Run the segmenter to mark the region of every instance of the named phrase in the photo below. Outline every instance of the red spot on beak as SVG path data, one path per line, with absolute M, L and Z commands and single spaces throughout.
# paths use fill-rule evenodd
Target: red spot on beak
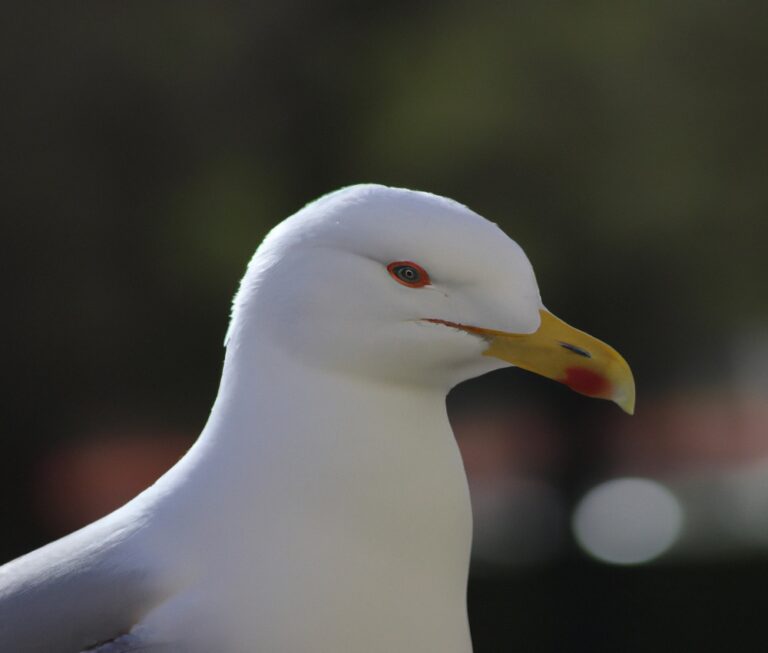
M 582 394 L 593 397 L 602 397 L 606 398 L 610 396 L 610 383 L 606 378 L 599 374 L 588 369 L 579 367 L 571 367 L 566 369 L 566 375 L 562 382 L 575 391 Z

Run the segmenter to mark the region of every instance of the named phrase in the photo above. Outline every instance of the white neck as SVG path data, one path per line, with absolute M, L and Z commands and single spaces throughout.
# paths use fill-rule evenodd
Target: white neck
M 358 650 L 383 651 L 437 650 L 464 653 L 469 650 L 465 605 L 465 588 L 471 541 L 471 514 L 463 465 L 446 416 L 444 391 L 382 383 L 307 367 L 286 353 L 266 346 L 238 351 L 236 342 L 230 343 L 219 395 L 203 435 L 184 459 L 155 486 L 156 509 L 163 511 L 163 523 L 174 523 L 173 537 L 201 543 L 191 562 L 208 587 L 219 586 L 221 603 L 230 603 L 229 614 L 248 606 L 246 622 L 252 624 L 265 650 L 320 651 Z M 301 629 L 285 621 L 289 604 L 304 615 Z M 429 604 L 426 620 L 418 617 Z

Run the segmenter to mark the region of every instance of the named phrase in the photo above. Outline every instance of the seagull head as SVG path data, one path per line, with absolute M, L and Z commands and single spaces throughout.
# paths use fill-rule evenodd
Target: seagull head
M 272 229 L 252 259 L 234 303 L 227 347 L 248 348 L 248 343 L 265 341 L 307 364 L 376 381 L 448 388 L 466 379 L 511 365 L 563 382 L 581 394 L 612 400 L 630 414 L 634 409 L 634 381 L 628 364 L 613 348 L 558 319 L 543 306 L 532 266 L 520 246 L 496 225 L 457 202 L 428 193 L 366 184 L 345 188 L 318 199 Z

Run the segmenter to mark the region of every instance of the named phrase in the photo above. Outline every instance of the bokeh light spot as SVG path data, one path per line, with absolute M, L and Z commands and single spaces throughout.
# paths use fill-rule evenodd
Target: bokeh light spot
M 647 562 L 659 556 L 672 546 L 681 532 L 683 521 L 683 512 L 679 501 L 666 487 L 652 480 L 637 478 L 624 478 L 610 481 L 595 487 L 582 498 L 573 514 L 573 531 L 579 545 L 593 557 L 606 563 L 629 565 Z

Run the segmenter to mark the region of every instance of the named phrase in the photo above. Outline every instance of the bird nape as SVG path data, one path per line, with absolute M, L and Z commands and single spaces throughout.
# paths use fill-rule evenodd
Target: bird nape
M 628 365 L 614 349 L 555 318 L 542 304 L 533 270 L 522 249 L 496 226 L 457 202 L 428 193 L 362 184 L 331 193 L 310 204 L 275 227 L 255 252 L 234 301 L 220 388 L 207 424 L 189 452 L 151 487 L 114 513 L 0 568 L 0 650 L 19 653 L 151 651 L 336 653 L 340 651 L 468 653 L 471 649 L 465 602 L 471 535 L 471 513 L 462 461 L 445 412 L 445 397 L 452 385 L 511 364 L 561 382 L 584 394 L 612 400 L 630 414 L 634 407 L 634 383 Z

